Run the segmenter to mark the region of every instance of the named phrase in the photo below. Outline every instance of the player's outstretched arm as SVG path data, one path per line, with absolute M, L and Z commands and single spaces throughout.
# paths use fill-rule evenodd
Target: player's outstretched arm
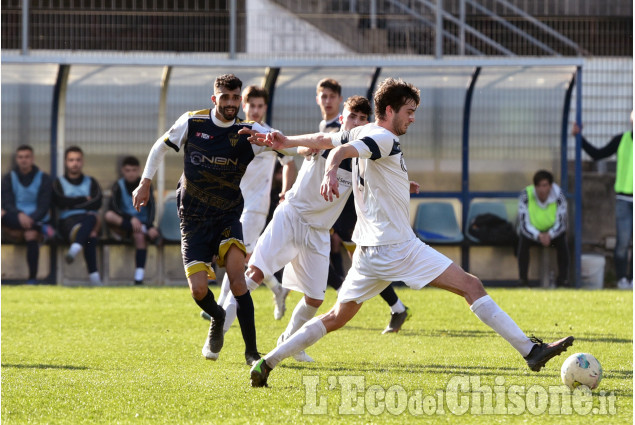
M 339 186 L 337 178 L 337 171 L 341 162 L 345 159 L 360 156 L 358 151 L 355 147 L 348 145 L 342 145 L 330 151 L 326 161 L 325 169 L 325 173 L 321 187 L 320 192 L 326 201 L 333 202 L 333 195 L 339 199 Z
M 170 148 L 165 142 L 165 134 L 155 142 L 148 156 L 139 186 L 133 191 L 133 206 L 138 212 L 142 206 L 146 206 L 149 202 L 151 181 L 166 153 Z

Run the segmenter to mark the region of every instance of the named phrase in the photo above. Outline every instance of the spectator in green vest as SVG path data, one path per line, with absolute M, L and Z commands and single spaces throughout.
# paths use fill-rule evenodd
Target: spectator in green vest
M 569 252 L 566 237 L 567 209 L 567 202 L 563 192 L 555 182 L 553 176 L 549 171 L 541 170 L 536 172 L 533 178 L 533 185 L 528 186 L 520 193 L 518 210 L 519 224 L 519 236 L 518 255 L 519 275 L 521 285 L 527 285 L 528 279 L 529 256 L 530 246 L 535 245 L 547 247 L 553 246 L 557 249 L 558 272 L 555 282 L 557 286 L 568 286 Z
M 618 281 L 617 286 L 621 289 L 633 289 L 632 272 L 628 270 L 629 260 L 629 249 L 631 244 L 633 232 L 633 134 L 632 130 L 614 136 L 603 148 L 596 148 L 582 135 L 582 149 L 595 160 L 601 159 L 616 155 L 616 178 L 614 188 L 616 196 L 615 212 L 616 228 L 616 243 L 614 255 L 616 274 Z M 581 133 L 581 128 L 575 123 L 572 132 L 574 136 Z M 631 127 L 633 120 L 633 113 L 631 113 Z

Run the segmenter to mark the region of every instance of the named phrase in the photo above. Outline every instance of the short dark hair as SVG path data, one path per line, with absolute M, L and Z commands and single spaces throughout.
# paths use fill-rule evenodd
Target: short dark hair
M 219 76 L 215 80 L 214 85 L 214 89 L 218 88 L 223 87 L 229 90 L 242 89 L 242 81 L 237 77 L 233 74 L 224 74 Z
M 348 98 L 344 103 L 344 108 L 347 108 L 348 110 L 365 114 L 370 117 L 372 113 L 372 109 L 369 100 L 362 96 L 356 95 Z
M 409 101 L 413 101 L 417 107 L 420 102 L 420 90 L 415 87 L 411 84 L 405 82 L 401 79 L 397 80 L 393 78 L 386 78 L 378 87 L 374 95 L 374 101 L 376 110 L 376 114 L 379 119 L 384 119 L 386 116 L 386 109 L 388 105 L 396 112 Z
M 71 146 L 67 148 L 66 149 L 64 155 L 64 159 L 66 159 L 69 153 L 74 152 L 80 153 L 83 157 L 84 154 L 81 148 L 77 146 Z
M 342 90 L 341 86 L 335 79 L 329 78 L 324 78 L 318 82 L 316 89 L 316 92 L 319 93 L 321 88 L 322 89 L 326 88 L 333 91 L 339 95 L 341 96 L 341 90 Z
M 123 158 L 121 167 L 128 166 L 140 166 L 140 162 L 139 161 L 136 157 L 132 156 L 127 156 Z
M 263 98 L 265 103 L 269 103 L 269 96 L 267 90 L 261 87 L 254 85 L 250 85 L 245 88 L 242 93 L 243 103 L 249 103 L 250 99 L 257 98 Z
M 548 181 L 550 185 L 554 183 L 554 178 L 552 174 L 548 171 L 544 170 L 539 170 L 534 174 L 533 179 L 534 186 L 537 186 L 541 181 L 546 180 Z
M 31 151 L 32 154 L 34 152 L 33 148 L 29 145 L 25 144 L 18 146 L 16 150 L 16 153 L 20 151 L 22 151 L 26 150 Z

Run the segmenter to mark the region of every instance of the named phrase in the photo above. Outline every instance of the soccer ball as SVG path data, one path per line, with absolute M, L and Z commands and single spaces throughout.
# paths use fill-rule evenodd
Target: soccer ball
M 566 359 L 561 368 L 561 376 L 563 383 L 571 389 L 574 389 L 583 384 L 592 390 L 597 388 L 602 378 L 603 371 L 599 361 L 593 355 L 586 353 L 576 353 Z

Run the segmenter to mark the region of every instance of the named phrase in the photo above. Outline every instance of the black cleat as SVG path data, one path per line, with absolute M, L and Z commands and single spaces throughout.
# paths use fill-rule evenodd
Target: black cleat
M 535 343 L 535 345 L 525 359 L 528 365 L 531 370 L 537 372 L 541 370 L 549 360 L 565 351 L 569 347 L 573 344 L 574 339 L 573 335 L 554 342 L 546 344 L 541 340 L 535 337 L 531 337 L 531 341 Z
M 391 313 L 391 319 L 389 324 L 386 329 L 381 334 L 392 333 L 398 333 L 404 323 L 412 317 L 412 313 L 410 309 L 406 307 L 405 311 L 401 313 Z
M 251 377 L 251 387 L 267 387 L 267 381 L 269 374 L 272 369 L 267 364 L 264 358 L 260 358 L 253 366 L 250 371 Z
M 210 325 L 208 336 L 202 351 L 203 356 L 210 360 L 217 360 L 224 343 L 224 334 L 223 329 L 225 318 L 225 311 L 219 308 L 219 312 L 222 316 L 218 318 L 212 318 Z
M 261 358 L 260 353 L 256 352 L 246 352 L 245 355 L 246 363 L 248 366 L 252 366 L 258 362 Z
M 136 285 L 143 285 L 143 281 L 141 280 L 135 280 L 134 283 Z

